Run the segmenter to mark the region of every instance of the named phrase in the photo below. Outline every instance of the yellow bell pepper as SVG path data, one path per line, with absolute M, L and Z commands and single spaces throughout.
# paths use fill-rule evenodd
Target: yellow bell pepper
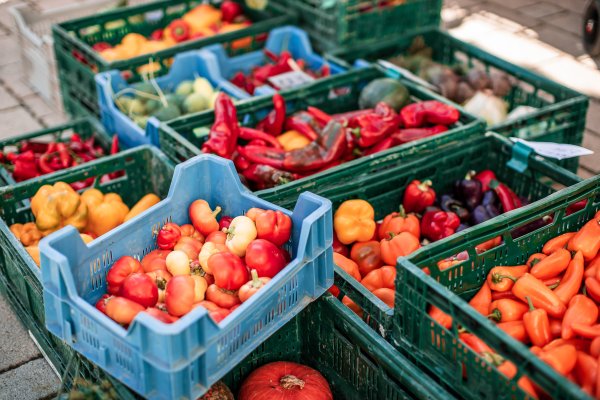
M 86 204 L 82 202 L 79 194 L 70 187 L 67 183 L 61 182 L 57 182 L 53 186 L 45 185 L 41 187 L 31 201 L 31 210 L 36 219 L 36 224 L 38 228 L 44 236 L 51 232 L 67 225 L 72 225 L 80 231 L 84 229 L 87 223 L 88 210 Z
M 86 232 L 90 232 L 98 236 L 100 236 L 116 227 L 124 222 L 125 217 L 130 210 L 123 202 L 120 196 L 115 193 L 104 194 L 97 189 L 92 188 L 85 191 L 81 196 L 82 202 L 88 206 L 88 220 L 85 228 Z
M 213 27 L 219 26 L 222 20 L 222 14 L 220 10 L 208 4 L 200 4 L 185 14 L 184 14 L 182 18 L 190 27 L 190 34 L 193 35 L 200 33 L 204 34 L 206 36 L 211 36 L 215 33 L 210 29 Z M 167 37 L 169 36 L 169 32 L 166 28 L 163 34 Z
M 283 146 L 284 150 L 289 151 L 305 147 L 306 146 L 311 143 L 310 139 L 306 138 L 305 136 L 294 130 L 290 130 L 276 137 L 277 141 Z
M 347 200 L 341 204 L 335 213 L 334 218 L 334 230 L 340 242 L 347 245 L 357 241 L 362 242 L 369 241 L 375 233 L 376 225 L 374 218 L 374 209 L 367 201 L 358 199 L 359 200 Z

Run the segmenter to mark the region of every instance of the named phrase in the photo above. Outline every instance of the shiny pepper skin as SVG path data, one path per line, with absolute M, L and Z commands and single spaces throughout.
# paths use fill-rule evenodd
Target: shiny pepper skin
M 442 211 L 428 211 L 423 216 L 421 223 L 421 235 L 432 241 L 436 241 L 449 236 L 455 233 L 460 224 L 460 219 L 455 213 Z

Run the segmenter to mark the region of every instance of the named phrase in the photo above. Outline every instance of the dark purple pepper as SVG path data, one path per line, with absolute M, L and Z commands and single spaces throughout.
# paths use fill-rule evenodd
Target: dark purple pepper
M 500 205 L 498 197 L 495 192 L 494 190 L 488 190 L 483 193 L 481 204 L 485 206 L 490 204 L 495 206 L 497 207 Z
M 535 220 L 525 225 L 519 227 L 510 232 L 513 238 L 518 238 L 536 230 L 547 225 L 553 221 L 553 216 L 545 216 Z
M 470 217 L 470 213 L 460 201 L 455 199 L 449 195 L 442 195 L 440 202 L 440 206 L 443 211 L 454 212 L 458 216 L 461 221 L 468 221 Z
M 470 227 L 470 225 L 466 223 L 461 223 L 457 229 L 456 232 L 459 232 L 464 230 Z
M 485 206 L 482 205 L 476 206 L 471 215 L 471 224 L 475 225 L 479 224 L 497 216 L 500 215 L 498 208 L 490 204 Z
M 472 210 L 476 207 L 481 203 L 483 194 L 481 181 L 472 178 L 475 176 L 475 171 L 469 171 L 466 175 L 464 179 L 455 182 L 455 193 L 456 197 L 460 200 L 466 205 L 468 209 Z

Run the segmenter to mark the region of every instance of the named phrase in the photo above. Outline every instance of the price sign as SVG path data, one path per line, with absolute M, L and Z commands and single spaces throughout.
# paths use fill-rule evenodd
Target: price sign
M 302 71 L 291 71 L 285 73 L 273 76 L 269 78 L 269 82 L 275 87 L 281 90 L 289 89 L 312 82 L 315 79 Z
M 576 157 L 594 154 L 594 152 L 583 147 L 569 144 L 563 144 L 548 142 L 536 142 L 528 141 L 518 138 L 510 138 L 516 142 L 521 142 L 534 150 L 539 155 L 560 160 Z

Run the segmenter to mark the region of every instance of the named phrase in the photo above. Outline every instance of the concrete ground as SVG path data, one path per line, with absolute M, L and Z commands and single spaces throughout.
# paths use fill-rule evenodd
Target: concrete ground
M 551 77 L 592 97 L 583 145 L 595 151 L 595 155 L 582 158 L 579 176 L 589 177 L 600 173 L 600 72 L 595 62 L 585 55 L 581 43 L 581 15 L 583 11 L 585 0 L 543 0 L 446 0 L 444 15 L 451 33 L 502 57 Z M 0 139 L 67 121 L 66 117 L 47 104 L 24 83 L 19 46 L 12 17 L 8 12 L 9 7 L 20 2 L 16 0 L 0 0 L 0 91 Z M 4 299 L 0 297 L 0 382 L 0 399 L 44 399 L 53 397 L 61 383 L 32 341 Z M 45 9 L 76 2 L 65 0 L 26 0 L 29 5 Z

